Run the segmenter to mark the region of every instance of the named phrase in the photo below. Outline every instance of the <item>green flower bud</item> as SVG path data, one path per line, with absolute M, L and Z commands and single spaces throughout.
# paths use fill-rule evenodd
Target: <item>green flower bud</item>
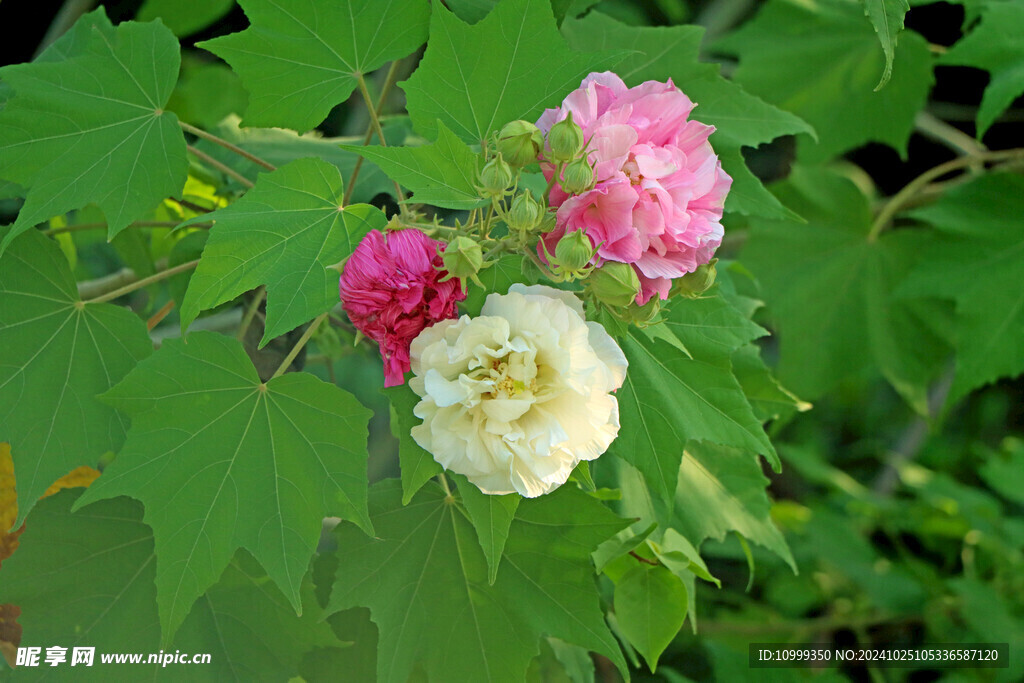
M 548 134 L 548 146 L 550 150 L 550 160 L 558 162 L 564 162 L 574 159 L 584 147 L 584 135 L 582 130 L 573 120 L 571 110 L 565 119 L 553 125 Z
M 507 160 L 510 165 L 519 167 L 524 166 L 537 159 L 543 147 L 543 136 L 539 128 L 532 123 L 522 120 L 516 120 L 505 125 L 501 130 L 498 137 L 498 151 Z
M 555 264 L 561 270 L 568 273 L 577 273 L 586 267 L 594 257 L 595 250 L 588 236 L 581 230 L 577 230 L 565 234 L 558 242 L 555 249 Z
M 608 305 L 619 307 L 629 306 L 635 299 L 640 290 L 640 281 L 634 268 L 628 264 L 608 261 L 590 275 L 587 280 L 587 288 L 598 300 Z
M 495 158 L 487 162 L 480 171 L 480 180 L 481 184 L 477 189 L 482 197 L 502 197 L 512 185 L 514 180 L 513 170 L 499 153 Z
M 447 245 L 442 257 L 444 268 L 449 273 L 442 281 L 456 277 L 463 279 L 475 276 L 483 266 L 483 254 L 480 245 L 469 237 L 458 236 Z
M 694 271 L 674 280 L 669 296 L 685 296 L 691 298 L 695 298 L 709 289 L 714 285 L 717 275 L 716 266 L 718 259 L 716 258 L 705 264 L 700 266 Z
M 594 171 L 586 157 L 579 157 L 570 162 L 566 165 L 562 175 L 560 185 L 567 193 L 574 194 L 579 194 L 588 191 L 594 187 Z
M 506 222 L 510 230 L 522 232 L 529 232 L 538 227 L 544 217 L 544 207 L 534 199 L 530 191 L 525 191 L 514 198 L 506 215 Z
M 660 300 L 658 296 L 653 296 L 644 306 L 638 306 L 634 303 L 625 308 L 623 318 L 631 323 L 641 325 L 650 321 L 660 312 Z

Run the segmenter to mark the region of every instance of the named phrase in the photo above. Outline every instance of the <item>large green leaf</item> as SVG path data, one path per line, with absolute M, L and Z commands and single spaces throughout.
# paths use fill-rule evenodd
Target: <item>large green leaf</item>
M 435 5 L 430 28 L 430 40 L 422 61 L 413 76 L 401 85 L 407 94 L 408 109 L 417 131 L 432 141 L 438 137 L 438 120 L 467 142 L 478 143 L 509 121 L 516 119 L 536 120 L 545 107 L 555 106 L 592 71 L 601 71 L 615 65 L 624 53 L 585 53 L 571 50 L 559 34 L 547 0 L 502 0 L 490 14 L 472 27 L 439 5 Z
M 965 37 L 956 43 L 940 60 L 941 64 L 970 66 L 990 71 L 990 80 L 985 90 L 977 116 L 977 134 L 980 139 L 992 124 L 1024 91 L 1024 44 L 1020 41 L 1024 31 L 1024 2 L 994 2 L 984 8 L 980 23 Z
M 466 512 L 475 529 L 488 565 L 488 580 L 491 585 L 495 582 L 500 562 L 507 539 L 510 527 L 522 497 L 516 493 L 501 495 L 490 495 L 483 492 L 462 475 L 451 475 L 457 485 Z
M 136 19 L 140 21 L 148 21 L 159 18 L 176 36 L 185 37 L 195 33 L 213 24 L 229 12 L 234 6 L 235 0 L 145 0 L 138 12 Z
M 145 503 L 145 521 L 153 528 L 158 558 L 156 580 L 164 637 L 169 639 L 187 615 L 194 601 L 218 578 L 239 546 L 248 550 L 260 561 L 297 610 L 301 607 L 300 586 L 319 539 L 322 517 L 335 514 L 370 528 L 366 510 L 366 435 L 370 413 L 346 392 L 304 373 L 290 373 L 262 383 L 239 342 L 211 332 L 197 332 L 184 339 L 171 339 L 103 397 L 133 418 L 124 448 L 76 505 L 126 494 Z
M 413 411 L 420 399 L 406 384 L 400 386 L 388 388 L 383 391 L 390 401 L 390 420 L 391 432 L 399 441 L 399 459 L 403 492 L 402 504 L 407 504 L 418 491 L 433 477 L 442 472 L 442 468 L 428 451 L 423 449 L 411 436 L 411 429 L 422 421 L 414 415 Z
M 163 25 L 126 23 L 114 28 L 97 12 L 85 20 L 92 30 L 75 32 L 43 61 L 0 68 L 0 77 L 15 93 L 0 111 L 0 177 L 28 187 L 26 200 L 13 227 L 0 245 L 2 251 L 17 235 L 54 216 L 95 203 L 104 211 L 110 238 L 168 196 L 179 194 L 186 180 L 187 164 L 184 138 L 174 115 L 164 110 L 178 75 L 180 58 L 177 40 Z M 60 61 L 49 61 L 65 53 L 69 57 Z
M 45 666 L 32 670 L 38 680 L 111 681 L 111 669 L 101 664 L 100 654 L 130 652 L 157 653 L 161 646 L 154 579 L 157 563 L 151 529 L 142 522 L 142 505 L 125 497 L 101 502 L 73 514 L 69 510 L 79 492 L 64 491 L 39 503 L 30 518 L 17 553 L 3 564 L 0 601 L 19 605 L 24 645 L 67 647 L 67 663 L 55 668 Z M 248 555 L 240 551 L 214 586 L 197 602 L 167 652 L 210 653 L 210 664 L 155 666 L 138 665 L 118 667 L 117 681 L 180 680 L 186 667 L 189 681 L 220 681 L 285 680 L 294 673 L 304 652 L 314 647 L 339 647 L 340 643 L 321 619 L 308 579 L 302 586 L 303 617 L 297 617 L 293 608 Z M 94 665 L 69 667 L 74 647 L 95 647 Z
M 406 57 L 426 41 L 430 4 L 425 0 L 334 0 L 328 3 L 309 0 L 281 3 L 270 0 L 239 0 L 252 25 L 244 31 L 204 42 L 199 45 L 226 60 L 241 77 L 251 96 L 244 121 L 246 126 L 282 126 L 305 132 L 323 121 L 334 106 L 346 100 L 357 86 L 357 78 L 392 60 Z
M 898 36 L 904 27 L 904 17 L 910 8 L 908 0 L 862 0 L 866 14 L 874 27 L 886 58 L 885 67 L 876 89 L 880 89 L 887 84 L 891 77 Z
M 413 192 L 414 201 L 439 207 L 467 210 L 481 206 L 485 203 L 477 191 L 480 156 L 471 149 L 449 130 L 443 123 L 439 121 L 437 142 L 420 147 L 342 146 L 346 150 L 356 153 L 375 163 L 390 177 Z
M 904 155 L 916 114 L 922 108 L 933 80 L 931 59 L 926 41 L 912 31 L 904 33 L 894 54 L 893 76 L 887 87 L 875 93 L 879 73 L 884 73 L 887 58 L 878 48 L 878 38 L 856 4 L 842 0 L 820 0 L 812 4 L 791 0 L 770 0 L 752 21 L 713 44 L 715 48 L 740 56 L 740 64 L 733 77 L 749 91 L 803 118 L 817 130 L 820 144 L 800 149 L 807 160 L 825 160 L 869 142 L 888 144 Z
M 458 17 L 469 23 L 475 23 L 483 18 L 499 4 L 499 0 L 449 0 L 446 4 Z M 564 17 L 578 15 L 597 3 L 599 0 L 550 0 L 550 4 L 557 21 L 561 22 Z
M 914 409 L 927 414 L 927 384 L 940 372 L 951 349 L 937 331 L 948 313 L 934 300 L 913 301 L 896 299 L 892 292 L 920 257 L 921 243 L 928 236 L 902 230 L 883 232 L 878 239 L 870 240 L 871 213 L 868 201 L 852 181 L 819 168 L 795 168 L 789 180 L 774 189 L 781 199 L 808 220 L 808 224 L 755 220 L 740 260 L 759 278 L 767 304 L 777 326 L 781 347 L 778 369 L 780 381 L 802 397 L 815 400 L 843 378 L 871 366 L 877 367 Z
M 658 659 L 680 630 L 688 610 L 688 598 L 686 588 L 679 578 L 664 566 L 639 563 L 616 581 L 614 596 L 615 613 L 618 625 L 634 647 L 644 656 L 652 672 L 656 671 Z
M 748 539 L 769 549 L 788 563 L 796 571 L 796 564 L 782 534 L 773 523 L 770 516 L 770 504 L 765 489 L 769 482 L 763 473 L 757 457 L 744 451 L 708 444 L 689 444 L 680 470 L 671 525 L 693 544 L 698 546 L 707 538 L 723 540 L 727 532 L 736 531 Z
M 329 268 L 351 254 L 362 237 L 372 228 L 382 229 L 386 223 L 383 213 L 367 205 L 342 206 L 343 191 L 342 180 L 337 168 L 319 159 L 308 158 L 297 160 L 272 172 L 260 175 L 256 185 L 241 199 L 228 207 L 201 217 L 215 222 L 200 263 L 192 277 L 181 311 L 183 330 L 204 310 L 219 305 L 261 285 L 267 287 L 267 320 L 261 346 L 329 309 L 338 302 L 338 272 Z
M 961 397 L 972 389 L 1004 377 L 1013 377 L 1024 371 L 1024 290 L 1021 286 L 1021 275 L 1024 270 L 1024 233 L 1021 229 L 1021 217 L 1024 213 L 1024 177 L 1008 173 L 986 175 L 970 183 L 949 191 L 934 205 L 913 211 L 913 216 L 932 225 L 938 232 L 937 239 L 924 252 L 900 293 L 910 296 L 945 297 L 956 301 L 957 365 L 951 400 Z
M 782 135 L 802 133 L 814 135 L 814 130 L 797 116 L 767 103 L 719 75 L 719 65 L 699 61 L 700 46 L 705 30 L 700 26 L 644 27 L 627 26 L 595 10 L 582 19 L 566 19 L 561 28 L 571 45 L 579 49 L 627 49 L 632 52 L 617 66 L 616 71 L 629 86 L 649 80 L 671 80 L 697 104 L 692 118 L 717 127 L 710 140 L 721 159 L 724 168 L 735 180 L 726 204 L 726 210 L 778 218 L 792 217 L 747 169 L 740 151 L 741 146 L 755 147 Z
M 626 665 L 600 611 L 590 551 L 627 524 L 586 494 L 566 486 L 549 495 L 522 502 L 510 530 L 496 582 L 489 586 L 487 564 L 462 505 L 433 483 L 418 493 L 409 506 L 401 506 L 401 485 L 395 480 L 384 480 L 371 489 L 371 512 L 376 536 L 372 539 L 347 523 L 339 528 L 340 563 L 327 612 L 367 605 L 380 631 L 378 681 L 406 680 L 418 665 L 432 681 L 521 681 L 544 633 L 610 657 L 624 673 Z
M 689 356 L 679 347 L 634 331 L 621 343 L 630 365 L 626 381 L 617 393 L 623 434 L 633 436 L 613 441 L 610 451 L 636 467 L 643 473 L 653 494 L 665 501 L 670 500 L 674 491 L 684 448 L 689 440 L 705 440 L 764 453 L 777 468 L 779 459 L 732 372 L 729 358 L 735 349 L 765 332 L 717 295 L 695 300 L 681 300 L 673 309 L 665 326 L 691 351 Z
M 0 441 L 10 442 L 21 505 L 15 527 L 19 526 L 38 499 L 52 482 L 80 465 L 95 466 L 102 455 L 121 446 L 127 426 L 125 419 L 95 397 L 122 379 L 135 364 L 153 351 L 144 322 L 128 310 L 111 304 L 82 304 L 68 262 L 57 243 L 33 229 L 14 240 L 0 261 Z

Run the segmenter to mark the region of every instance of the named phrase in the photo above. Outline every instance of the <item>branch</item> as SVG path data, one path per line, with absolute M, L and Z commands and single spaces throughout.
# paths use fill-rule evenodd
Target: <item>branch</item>
M 200 138 L 205 139 L 247 159 L 257 164 L 270 171 L 275 171 L 277 167 L 259 157 L 217 136 L 183 122 L 179 119 L 178 123 L 183 130 L 192 134 Z
M 252 188 L 255 184 L 247 178 L 236 171 L 191 145 L 187 145 L 187 150 L 203 162 L 229 176 L 248 188 Z
M 130 283 L 124 286 L 83 302 L 86 304 L 101 303 L 113 300 L 130 293 L 183 272 L 193 269 L 199 264 L 199 258 L 161 271 L 150 276 Z

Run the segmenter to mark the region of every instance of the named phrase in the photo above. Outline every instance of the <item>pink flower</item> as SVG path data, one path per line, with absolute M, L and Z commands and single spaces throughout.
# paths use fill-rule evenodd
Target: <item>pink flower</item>
M 580 195 L 569 195 L 556 183 L 550 195 L 551 205 L 558 207 L 556 228 L 544 237 L 549 252 L 566 232 L 584 230 L 602 259 L 633 264 L 642 285 L 636 303 L 644 304 L 655 294 L 667 299 L 672 279 L 689 273 L 710 260 L 722 239 L 721 213 L 732 179 L 724 171 L 708 140 L 715 127 L 687 119 L 695 104 L 671 82 L 650 81 L 629 89 L 617 75 L 607 72 L 590 74 L 559 108 L 546 110 L 536 124 L 545 134 L 570 111 L 588 143 L 589 161 L 594 165 L 596 187 Z M 549 181 L 555 170 L 551 163 L 543 163 L 542 167 Z
M 424 329 L 441 320 L 457 317 L 456 304 L 467 296 L 456 279 L 439 282 L 447 273 L 438 269 L 443 263 L 438 251 L 445 245 L 417 230 L 409 229 L 383 234 L 375 229 L 367 234 L 346 263 L 340 281 L 339 290 L 344 309 L 355 326 L 367 337 L 377 342 L 384 362 L 385 386 L 395 386 L 404 383 L 404 373 L 410 370 L 409 344 Z

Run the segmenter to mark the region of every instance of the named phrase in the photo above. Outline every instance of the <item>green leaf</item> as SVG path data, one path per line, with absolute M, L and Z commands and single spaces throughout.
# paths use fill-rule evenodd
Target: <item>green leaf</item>
M 414 407 L 420 402 L 420 397 L 413 392 L 407 384 L 382 390 L 391 403 L 390 418 L 391 432 L 399 441 L 399 458 L 403 491 L 402 504 L 407 505 L 415 494 L 432 478 L 443 471 L 440 464 L 411 437 L 411 429 L 422 421 L 413 414 Z
M 618 624 L 622 631 L 647 662 L 652 673 L 656 671 L 658 659 L 679 631 L 687 613 L 687 591 L 681 580 L 664 567 L 639 563 L 618 580 L 615 586 L 614 599 L 615 612 Z
M 228 207 L 206 215 L 201 219 L 215 221 L 201 261 L 192 277 L 181 311 L 182 329 L 186 329 L 202 310 L 215 307 L 261 285 L 267 286 L 267 322 L 261 346 L 328 310 L 338 302 L 338 273 L 329 267 L 349 256 L 366 233 L 373 228 L 381 229 L 387 224 L 383 212 L 366 205 L 352 205 L 342 209 L 343 185 L 338 169 L 319 159 L 299 159 L 270 173 L 261 174 L 255 186 L 238 201 Z
M 59 50 L 75 50 L 69 59 L 8 66 L 0 69 L 0 76 L 15 92 L 0 112 L 0 176 L 29 188 L 18 218 L 0 246 L 3 251 L 17 235 L 54 216 L 96 202 L 105 215 L 110 238 L 169 196 L 180 194 L 187 174 L 185 142 L 175 116 L 163 110 L 177 79 L 180 58 L 177 40 L 162 24 L 125 23 L 114 29 L 91 14 L 93 24 L 86 46 L 81 46 L 84 31 L 75 32 L 75 42 L 62 43 Z
M 446 4 L 456 16 L 468 23 L 475 23 L 482 19 L 499 4 L 499 0 L 449 0 Z M 549 0 L 556 20 L 561 22 L 565 16 L 575 16 L 584 12 L 592 6 L 597 4 L 598 0 Z
M 1024 33 L 1024 5 L 1018 2 L 999 2 L 987 5 L 982 12 L 980 23 L 965 37 L 960 40 L 938 60 L 940 64 L 970 66 L 990 71 L 990 80 L 985 90 L 977 116 L 977 137 L 980 139 L 1001 114 L 1024 92 L 1024 48 L 1019 37 Z
M 956 301 L 957 356 L 955 377 L 949 400 L 955 401 L 974 388 L 1004 377 L 1013 377 L 1024 371 L 1024 346 L 1020 343 L 1024 332 L 1024 291 L 1019 284 L 1024 261 L 1024 236 L 1020 228 L 1020 218 L 1024 209 L 1024 179 L 1008 172 L 981 176 L 972 182 L 947 191 L 936 204 L 911 212 L 913 217 L 935 227 L 936 237 L 922 255 L 900 293 L 907 296 L 945 297 Z
M 125 494 L 145 503 L 145 520 L 154 530 L 158 558 L 156 580 L 161 623 L 166 641 L 177 630 L 194 602 L 217 579 L 239 547 L 249 549 L 297 610 L 301 608 L 300 586 L 318 542 L 323 516 L 337 515 L 371 528 L 366 511 L 366 434 L 370 413 L 346 392 L 304 373 L 289 373 L 263 384 L 240 344 L 233 339 L 210 332 L 197 332 L 184 339 L 170 339 L 103 398 L 133 418 L 124 448 L 75 506 Z
M 418 132 L 432 141 L 439 135 L 438 120 L 443 123 L 462 139 L 477 144 L 509 121 L 517 119 L 535 120 L 546 106 L 555 106 L 591 72 L 608 69 L 621 59 L 622 53 L 584 53 L 570 50 L 556 28 L 549 3 L 545 0 L 502 0 L 490 14 L 477 24 L 470 26 L 439 5 L 435 5 L 431 20 L 429 44 L 416 72 L 400 86 L 406 91 L 409 113 Z
M 234 0 L 145 0 L 136 17 L 137 21 L 149 21 L 159 18 L 179 38 L 187 37 L 213 24 L 226 15 L 235 5 Z
M 600 545 L 592 554 L 597 571 L 601 572 L 608 564 L 633 550 L 643 543 L 647 538 L 657 527 L 656 521 L 645 525 L 641 520 Z
M 712 46 L 741 58 L 733 78 L 750 92 L 799 116 L 813 126 L 819 137 L 818 146 L 802 146 L 800 155 L 810 161 L 825 160 L 872 141 L 890 145 L 904 156 L 917 112 L 922 108 L 933 81 L 932 60 L 925 40 L 915 33 L 906 31 L 894 53 L 893 72 L 889 87 L 875 93 L 879 73 L 886 72 L 886 56 L 878 50 L 878 37 L 855 4 L 841 0 L 821 0 L 812 4 L 791 0 L 770 0 L 753 19 Z
M 875 89 L 877 91 L 887 84 L 891 77 L 898 36 L 904 27 L 904 16 L 910 8 L 908 0 L 863 0 L 864 10 L 876 32 L 886 59 L 885 67 L 880 80 Z
M 343 145 L 342 149 L 358 154 L 375 163 L 391 178 L 413 192 L 415 202 L 451 209 L 467 210 L 484 205 L 485 200 L 480 197 L 476 187 L 480 156 L 454 135 L 443 123 L 439 121 L 437 142 L 419 147 L 395 147 Z
M 758 419 L 762 421 L 787 419 L 797 412 L 803 412 L 812 408 L 811 404 L 801 400 L 778 382 L 762 358 L 759 349 L 753 345 L 747 345 L 736 351 L 732 358 L 733 370 Z
M 787 562 L 795 572 L 797 567 L 784 538 L 770 519 L 770 503 L 765 491 L 769 481 L 763 474 L 757 457 L 743 451 L 704 443 L 688 445 L 681 469 L 676 491 L 672 524 L 688 541 L 699 546 L 707 537 L 722 541 L 729 531 L 737 531 L 747 539 L 765 547 Z
M 561 30 L 575 48 L 627 49 L 632 52 L 617 66 L 616 71 L 628 85 L 633 86 L 648 80 L 671 80 L 697 104 L 691 118 L 717 127 L 711 141 L 725 169 L 735 180 L 727 202 L 727 211 L 781 218 L 791 216 L 748 170 L 740 152 L 741 145 L 755 147 L 783 135 L 803 133 L 815 136 L 814 130 L 797 116 L 766 103 L 720 75 L 718 65 L 699 60 L 704 29 L 698 26 L 650 27 L 629 26 L 596 11 L 581 19 L 566 19 Z
M 20 502 L 15 529 L 22 523 L 36 501 L 54 481 L 80 465 L 95 466 L 102 455 L 121 446 L 127 426 L 125 418 L 94 398 L 124 377 L 135 364 L 153 351 L 144 322 L 125 308 L 109 304 L 82 304 L 68 262 L 58 245 L 34 229 L 15 239 L 0 260 L 0 381 L 0 441 L 10 442 Z
M 507 539 L 510 527 L 522 497 L 518 494 L 496 495 L 485 494 L 462 475 L 452 475 L 461 497 L 463 505 L 477 533 L 478 538 L 488 564 L 488 581 L 491 586 L 495 583 L 502 555 Z
M 1008 500 L 1024 505 L 1024 443 L 1018 439 L 1007 438 L 1004 442 L 1005 453 L 993 454 L 980 469 L 980 475 L 989 486 Z
M 183 60 L 181 77 L 167 104 L 167 109 L 173 112 L 183 121 L 203 128 L 212 129 L 229 115 L 240 114 L 245 108 L 248 98 L 239 77 L 224 64 L 210 63 L 193 58 Z M 231 167 L 238 170 L 240 158 L 232 153 Z M 256 128 L 254 132 L 263 130 Z
M 493 293 L 506 294 L 512 284 L 527 281 L 524 274 L 526 259 L 522 254 L 511 254 L 507 253 L 500 255 L 491 266 L 481 271 L 478 276 L 484 286 L 482 288 L 469 281 L 468 285 L 467 299 L 461 303 L 462 310 L 469 315 L 474 316 L 479 314 L 488 294 Z
M 430 4 L 425 0 L 336 0 L 332 2 L 293 2 L 279 4 L 273 0 L 239 0 L 251 24 L 246 30 L 197 44 L 228 62 L 241 77 L 250 95 L 249 105 L 244 118 L 245 126 L 279 126 L 305 132 L 322 122 L 334 106 L 346 100 L 357 86 L 357 78 L 393 60 L 406 57 L 426 41 Z
M 927 387 L 940 372 L 949 354 L 949 346 L 936 330 L 946 314 L 944 308 L 931 300 L 913 301 L 894 297 L 892 292 L 919 259 L 925 235 L 912 231 L 886 231 L 870 242 L 871 213 L 868 200 L 850 180 L 819 168 L 795 167 L 789 179 L 774 189 L 784 202 L 807 219 L 806 225 L 753 219 L 750 236 L 740 259 L 757 276 L 780 337 L 779 379 L 802 398 L 817 399 L 845 377 L 876 366 L 908 403 L 921 414 L 927 414 Z
M 617 393 L 623 434 L 636 434 L 631 440 L 620 439 L 614 442 L 609 450 L 642 471 L 654 495 L 665 501 L 670 500 L 674 491 L 684 448 L 689 440 L 705 440 L 761 452 L 778 468 L 778 457 L 731 371 L 729 359 L 734 349 L 764 332 L 728 305 L 721 296 L 679 301 L 665 324 L 693 354 L 692 358 L 676 347 L 633 331 L 623 341 L 622 347 L 630 364 L 624 385 Z
M 563 487 L 549 495 L 521 502 L 509 532 L 502 568 L 494 585 L 488 585 L 486 562 L 464 510 L 434 483 L 418 493 L 409 506 L 401 506 L 401 486 L 396 480 L 385 480 L 371 488 L 371 508 L 376 538 L 369 538 L 349 524 L 338 528 L 338 543 L 344 548 L 327 612 L 367 605 L 380 631 L 378 681 L 406 680 L 418 665 L 431 680 L 474 681 L 521 681 L 544 633 L 608 656 L 625 673 L 625 663 L 600 609 L 589 552 L 627 523 L 580 490 Z
M 69 663 L 74 647 L 96 647 L 95 666 L 72 668 L 75 680 L 110 681 L 110 671 L 100 664 L 100 653 L 123 652 L 157 653 L 161 645 L 154 579 L 157 564 L 152 531 L 142 522 L 142 505 L 126 497 L 103 501 L 71 515 L 70 508 L 78 493 L 63 491 L 37 504 L 16 554 L 4 563 L 0 601 L 20 605 L 24 644 L 67 646 Z M 301 588 L 304 614 L 301 619 L 246 553 L 239 553 L 214 586 L 200 599 L 180 629 L 169 652 L 210 653 L 211 663 L 187 667 L 189 681 L 248 681 L 272 678 L 284 680 L 294 672 L 304 652 L 314 647 L 336 647 L 341 644 L 320 619 L 320 610 L 313 598 L 311 583 L 307 580 Z M 142 665 L 122 680 L 181 680 L 182 665 Z M 58 668 L 42 667 L 35 671 L 40 680 L 63 680 L 69 675 L 66 663 Z

